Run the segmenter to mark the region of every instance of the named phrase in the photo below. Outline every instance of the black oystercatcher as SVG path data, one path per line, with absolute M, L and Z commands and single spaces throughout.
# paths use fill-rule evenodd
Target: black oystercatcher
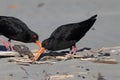
M 76 49 L 77 51 L 76 44 L 81 38 L 85 36 L 86 32 L 89 31 L 90 28 L 92 27 L 96 20 L 97 15 L 95 15 L 90 18 L 84 21 L 78 23 L 74 23 L 63 25 L 57 28 L 51 35 L 48 39 L 45 39 L 42 43 L 42 47 L 44 47 L 40 50 L 44 50 L 46 49 L 51 51 L 55 51 L 65 49 L 70 48 L 70 54 L 76 54 Z M 39 57 L 37 55 L 37 58 L 36 59 Z M 36 54 L 38 55 L 40 54 Z
M 6 16 L 0 16 L 0 34 L 3 35 L 8 38 L 8 43 L 8 44 L 10 48 L 10 50 L 14 50 L 13 49 L 11 45 L 11 40 L 14 40 L 23 42 L 28 43 L 33 43 L 31 42 L 36 43 L 41 49 L 41 43 L 40 43 L 38 35 L 34 32 L 29 29 L 25 23 L 18 19 L 14 17 Z M 5 44 L 7 44 L 7 43 L 3 42 Z M 3 41 L 2 39 L 1 41 Z
M 78 42 L 84 35 L 85 37 L 86 32 L 92 27 L 96 20 L 97 15 L 95 15 L 93 16 L 87 20 L 77 23 L 74 23 L 63 25 L 59 27 L 52 33 L 50 37 L 42 42 L 42 46 L 46 49 L 54 51 L 58 50 L 67 49 L 65 48 L 70 48 L 72 51 L 72 47 L 74 48 L 75 54 L 76 52 L 76 42 Z

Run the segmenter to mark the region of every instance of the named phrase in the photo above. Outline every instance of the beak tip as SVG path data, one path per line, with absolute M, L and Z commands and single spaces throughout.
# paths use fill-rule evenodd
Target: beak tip
M 45 50 L 45 48 L 41 48 L 38 52 L 34 57 L 32 61 L 33 62 L 35 62 L 41 55 L 41 53 L 42 55 Z

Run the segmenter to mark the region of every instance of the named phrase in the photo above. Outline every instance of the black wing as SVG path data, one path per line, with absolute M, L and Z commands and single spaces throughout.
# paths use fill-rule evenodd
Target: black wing
M 73 25 L 72 27 L 73 24 L 66 24 L 68 25 L 63 25 L 59 27 L 52 33 L 50 37 L 54 37 L 56 39 L 62 40 L 66 40 L 67 38 L 71 33 L 73 29 Z
M 71 32 L 71 34 L 69 34 L 69 37 L 68 35 L 67 40 L 74 40 L 79 41 L 82 37 L 86 36 L 85 35 L 93 25 L 95 23 L 97 15 L 95 15 L 86 20 L 78 23 L 75 23 L 73 27 L 74 27 Z
M 5 36 L 7 37 L 16 35 L 20 33 L 24 32 L 25 29 L 24 28 L 28 29 L 25 23 L 24 23 L 20 20 L 16 18 L 12 17 L 10 17 L 0 16 L 0 33 Z
M 93 16 L 87 20 L 77 23 L 74 23 L 63 25 L 59 27 L 52 33 L 50 37 L 54 37 L 56 39 L 64 40 L 71 41 L 72 40 L 79 41 L 86 33 L 92 26 L 96 20 L 96 16 L 98 15 L 95 15 Z

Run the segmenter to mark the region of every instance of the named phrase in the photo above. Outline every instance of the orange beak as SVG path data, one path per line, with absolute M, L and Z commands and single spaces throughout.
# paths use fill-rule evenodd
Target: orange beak
M 37 40 L 36 43 L 40 48 L 40 49 L 34 57 L 33 60 L 33 62 L 36 61 L 45 50 L 45 48 L 43 48 L 41 42 Z
M 33 59 L 33 62 L 36 61 L 45 50 L 45 48 L 41 48 L 37 53 Z
M 42 47 L 41 43 L 38 39 L 36 42 L 36 44 L 41 48 Z

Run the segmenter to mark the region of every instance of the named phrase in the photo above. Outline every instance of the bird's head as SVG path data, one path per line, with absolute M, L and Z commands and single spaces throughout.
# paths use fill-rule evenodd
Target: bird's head
M 36 42 L 38 39 L 39 41 L 39 36 L 37 34 L 33 34 L 31 40 L 31 41 Z
M 52 50 L 55 46 L 56 43 L 54 42 L 56 42 L 54 38 L 53 37 L 49 37 L 51 38 L 48 38 L 42 41 L 42 47 L 43 47 L 48 50 Z
M 46 48 L 47 49 L 50 45 L 50 39 L 44 39 L 46 40 L 42 41 L 42 47 Z
M 53 51 L 57 49 L 53 49 L 57 47 L 55 46 L 58 46 L 59 42 L 59 40 L 58 40 L 53 37 L 50 37 L 42 41 L 42 47 L 43 47 L 48 50 L 52 50 Z
M 39 40 L 39 36 L 37 34 L 33 34 L 31 40 L 31 41 L 36 43 L 41 49 L 41 46 L 42 48 L 41 43 Z
M 41 49 L 41 44 L 39 40 L 39 36 L 34 32 L 30 32 L 32 33 L 26 34 L 26 36 L 24 38 L 25 41 L 23 42 L 32 43 L 30 42 L 36 43 Z

